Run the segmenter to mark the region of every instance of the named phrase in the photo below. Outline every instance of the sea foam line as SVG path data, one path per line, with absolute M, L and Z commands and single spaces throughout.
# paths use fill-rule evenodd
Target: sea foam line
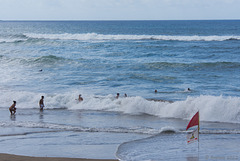
M 217 41 L 236 40 L 240 40 L 240 36 L 235 36 L 231 35 L 223 36 L 213 35 L 207 36 L 193 35 L 189 36 L 175 35 L 127 35 L 119 34 L 115 35 L 107 34 L 88 33 L 82 34 L 72 34 L 68 33 L 58 34 L 40 34 L 30 33 L 26 33 L 25 36 L 29 38 L 42 39 L 46 39 L 65 40 L 79 40 L 83 41 L 94 40 L 154 40 L 173 41 Z
M 59 124 L 47 123 L 39 123 L 27 121 L 28 122 L 13 122 L 15 123 L 7 122 L 0 122 L 0 127 L 18 127 L 33 128 L 37 128 L 50 129 L 50 131 L 46 131 L 27 132 L 19 134 L 11 134 L 14 135 L 26 135 L 35 133 L 50 132 L 70 131 L 81 132 L 99 132 L 120 133 L 133 133 L 151 135 L 163 134 L 182 133 L 186 133 L 186 131 L 177 130 L 176 128 L 172 127 L 163 127 L 160 129 L 155 129 L 148 127 L 132 127 L 128 128 L 124 127 L 120 127 L 100 128 L 95 128 L 87 127 L 75 126 Z M 199 131 L 202 134 L 240 134 L 240 130 L 235 130 L 237 129 L 231 130 L 206 130 L 204 129 Z M 9 134 L 3 134 L 5 135 L 0 135 L 1 136 L 6 136 Z
M 83 127 L 79 126 L 75 126 L 59 124 L 47 123 L 42 123 L 26 121 L 27 122 L 13 122 L 15 123 L 7 122 L 0 122 L 0 127 L 17 127 L 32 128 L 49 129 L 52 131 L 42 131 L 45 132 L 57 132 L 66 131 L 85 132 L 98 132 L 117 133 L 133 133 L 150 135 L 154 135 L 162 132 L 162 129 L 155 129 L 148 127 L 133 127 L 129 128 L 123 127 L 119 127 L 101 128 Z M 27 132 L 19 134 L 10 134 L 13 135 L 25 135 L 35 133 L 42 133 L 38 131 L 36 132 Z M 3 134 L 5 135 L 0 135 L 1 136 L 10 136 L 7 134 Z

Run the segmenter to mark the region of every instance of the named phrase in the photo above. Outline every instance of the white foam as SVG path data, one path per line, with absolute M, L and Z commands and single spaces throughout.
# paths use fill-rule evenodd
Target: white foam
M 87 127 L 75 126 L 59 124 L 49 123 L 45 123 L 37 122 L 39 123 L 28 121 L 22 121 L 18 122 L 0 122 L 0 127 L 15 127 L 34 128 L 40 128 L 53 130 L 62 131 L 62 130 L 66 131 L 70 131 L 89 132 L 102 132 L 121 133 L 134 133 L 141 134 L 154 135 L 162 132 L 157 129 L 150 128 L 144 127 L 128 127 L 130 128 L 124 127 L 119 127 L 101 128 L 95 128 Z
M 0 43 L 12 43 L 25 41 L 28 39 L 18 38 L 0 38 Z
M 70 91 L 66 93 L 52 94 L 39 93 L 16 91 L 11 91 L 3 89 L 2 88 L 0 97 L 1 107 L 7 108 L 11 105 L 13 100 L 17 100 L 17 108 L 38 108 L 38 102 L 42 94 L 45 96 L 45 103 L 46 109 L 62 108 L 66 108 L 72 110 L 95 110 L 112 111 L 121 112 L 132 115 L 145 114 L 156 116 L 164 118 L 174 118 L 189 119 L 198 111 L 200 111 L 200 121 L 216 121 L 223 122 L 240 123 L 240 97 L 234 97 L 212 96 L 205 95 L 196 97 L 188 97 L 186 100 L 173 102 L 174 103 L 164 102 L 159 102 L 149 101 L 139 96 L 115 99 L 113 95 L 103 96 L 99 96 L 88 94 L 81 93 L 84 99 L 81 103 L 77 101 L 78 93 L 80 91 Z
M 73 34 L 69 33 L 55 34 L 46 34 L 28 33 L 24 33 L 23 38 L 17 37 L 0 37 L 0 43 L 10 43 L 27 41 L 29 39 L 42 39 L 63 40 L 71 40 L 88 41 L 119 40 L 153 40 L 174 41 L 217 41 L 236 40 L 240 40 L 240 36 L 238 35 L 210 35 L 206 36 L 194 35 L 137 35 L 117 34 L 116 35 L 110 34 L 86 33 L 78 34 L 77 33 Z
M 201 36 L 197 35 L 190 36 L 172 35 L 119 35 L 121 34 L 116 35 L 112 35 L 108 34 L 108 35 L 94 33 L 76 34 L 65 33 L 61 34 L 40 34 L 30 33 L 26 33 L 25 35 L 30 38 L 43 39 L 50 39 L 69 40 L 80 40 L 84 41 L 93 40 L 160 40 L 171 41 L 169 40 L 176 41 L 216 41 L 235 40 L 240 40 L 240 36 L 226 35 L 228 36 L 220 35 Z

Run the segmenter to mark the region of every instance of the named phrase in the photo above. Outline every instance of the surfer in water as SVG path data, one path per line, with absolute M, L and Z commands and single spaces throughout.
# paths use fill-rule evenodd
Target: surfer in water
M 16 101 L 13 101 L 13 103 L 9 109 L 9 110 L 12 116 L 13 115 L 16 113 Z
M 44 105 L 44 96 L 42 96 L 39 102 L 40 110 L 41 111 L 43 111 Z

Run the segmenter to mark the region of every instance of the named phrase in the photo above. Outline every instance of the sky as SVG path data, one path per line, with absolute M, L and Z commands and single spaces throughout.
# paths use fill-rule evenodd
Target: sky
M 227 19 L 240 19 L 240 0 L 0 0 L 0 20 L 204 20 Z

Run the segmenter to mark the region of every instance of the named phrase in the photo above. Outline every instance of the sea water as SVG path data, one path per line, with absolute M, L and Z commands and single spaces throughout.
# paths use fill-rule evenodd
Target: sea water
M 104 159 L 115 158 L 122 160 L 240 160 L 239 152 L 240 132 L 240 21 L 234 20 L 228 21 L 46 21 L 0 21 L 0 130 L 1 153 L 6 153 L 33 156 L 39 156 L 83 158 L 100 158 Z M 186 133 L 198 127 L 185 130 L 190 119 L 198 110 L 200 114 L 200 142 L 186 144 Z M 13 100 L 17 101 L 17 115 L 11 116 L 8 110 Z M 38 103 L 42 95 L 44 95 L 45 108 L 43 112 L 39 111 Z M 82 94 L 83 102 L 77 102 L 78 94 Z M 116 99 L 116 93 L 120 93 L 120 97 Z

